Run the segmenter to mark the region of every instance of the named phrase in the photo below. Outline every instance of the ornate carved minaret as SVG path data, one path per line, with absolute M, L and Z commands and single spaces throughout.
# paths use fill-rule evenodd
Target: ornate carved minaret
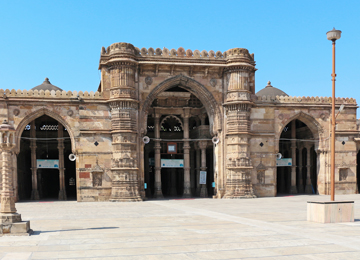
M 253 104 L 252 99 L 252 94 L 254 94 L 254 77 L 255 67 L 254 56 L 249 54 L 248 49 L 238 48 L 227 50 L 226 55 L 229 66 L 225 71 L 226 97 L 225 96 L 224 110 L 226 114 L 226 156 L 225 160 L 226 174 L 226 190 L 224 198 L 250 198 L 255 197 L 253 190 L 251 178 L 251 171 L 253 167 L 250 157 L 250 151 L 249 147 L 250 139 L 250 110 Z
M 140 201 L 141 199 L 139 192 L 138 177 L 139 166 L 138 135 L 138 96 L 135 84 L 136 64 L 134 60 L 137 51 L 133 45 L 126 43 L 114 43 L 106 51 L 103 47 L 100 63 L 100 68 L 102 68 L 102 92 L 110 91 L 109 102 L 111 111 L 112 135 L 112 162 L 111 166 L 112 176 L 112 189 L 110 201 Z

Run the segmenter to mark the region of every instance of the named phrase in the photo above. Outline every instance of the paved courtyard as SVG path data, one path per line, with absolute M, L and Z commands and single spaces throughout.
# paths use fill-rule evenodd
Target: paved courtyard
M 89 203 L 65 202 L 28 202 L 16 203 L 18 211 L 24 219 L 31 220 L 31 227 L 34 231 L 33 236 L 0 236 L 0 260 L 31 259 L 203 259 L 360 259 L 360 195 L 337 195 L 338 200 L 355 200 L 355 222 L 339 224 L 323 224 L 306 222 L 306 200 L 328 200 L 330 196 L 298 196 L 236 200 L 227 200 L 205 199 L 148 201 L 136 203 L 122 203 L 100 202 Z

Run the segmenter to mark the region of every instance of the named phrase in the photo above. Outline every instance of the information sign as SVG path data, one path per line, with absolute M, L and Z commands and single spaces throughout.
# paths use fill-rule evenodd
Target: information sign
M 58 169 L 59 167 L 59 160 L 53 160 L 37 159 L 37 168 L 43 168 L 54 169 Z
M 182 159 L 161 159 L 161 167 L 164 168 L 183 168 L 184 166 L 184 160 Z
M 276 165 L 277 167 L 292 166 L 292 158 L 283 158 L 281 159 L 277 159 L 276 161 Z
M 200 175 L 199 184 L 206 184 L 206 176 L 207 172 L 205 171 L 200 171 Z
M 155 159 L 153 158 L 149 158 L 149 166 L 155 166 Z

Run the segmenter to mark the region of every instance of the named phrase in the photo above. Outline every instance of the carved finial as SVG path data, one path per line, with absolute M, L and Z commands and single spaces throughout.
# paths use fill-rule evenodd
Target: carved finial
M 44 81 L 44 83 L 46 83 L 51 84 L 49 80 L 50 79 L 46 77 Z
M 272 86 L 270 81 L 268 81 L 266 88 L 269 87 L 274 87 Z

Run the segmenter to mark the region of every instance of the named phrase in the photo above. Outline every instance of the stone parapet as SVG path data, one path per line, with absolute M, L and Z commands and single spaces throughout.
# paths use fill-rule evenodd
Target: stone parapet
M 50 90 L 52 91 L 46 90 L 47 91 L 42 90 L 38 91 L 39 90 L 19 90 L 11 89 L 13 90 L 7 89 L 0 89 L 0 98 L 7 98 L 11 97 L 22 98 L 47 98 L 51 99 L 55 98 L 66 99 L 74 98 L 79 99 L 103 99 L 102 94 L 101 92 L 85 91 L 86 92 L 81 91 L 77 92 L 78 91 L 60 91 Z
M 159 48 L 142 48 L 134 47 L 132 44 L 122 42 L 118 43 L 115 43 L 106 48 L 102 46 L 99 69 L 102 65 L 106 65 L 110 62 L 116 62 L 116 58 L 120 58 L 122 60 L 126 59 L 127 62 L 136 63 L 146 62 L 147 60 L 152 61 L 156 60 L 160 61 L 173 60 L 194 62 L 212 62 L 226 66 L 228 62 L 233 63 L 235 62 L 240 64 L 241 62 L 251 64 L 249 65 L 255 66 L 254 58 L 254 54 L 250 54 L 248 50 L 244 48 L 236 48 L 230 49 L 224 52 L 211 50 L 209 51 L 191 50 L 189 49 L 185 50 L 182 46 L 177 49 Z
M 327 104 L 331 104 L 332 102 L 332 98 L 330 97 L 317 97 L 319 96 L 313 97 L 306 96 L 301 97 L 291 96 L 258 96 L 257 98 L 257 102 L 261 102 L 280 103 L 298 103 L 305 104 L 303 103 L 316 104 L 320 104 L 322 105 Z M 347 104 L 356 105 L 356 99 L 352 98 L 341 98 L 339 97 L 334 100 L 338 104 Z

